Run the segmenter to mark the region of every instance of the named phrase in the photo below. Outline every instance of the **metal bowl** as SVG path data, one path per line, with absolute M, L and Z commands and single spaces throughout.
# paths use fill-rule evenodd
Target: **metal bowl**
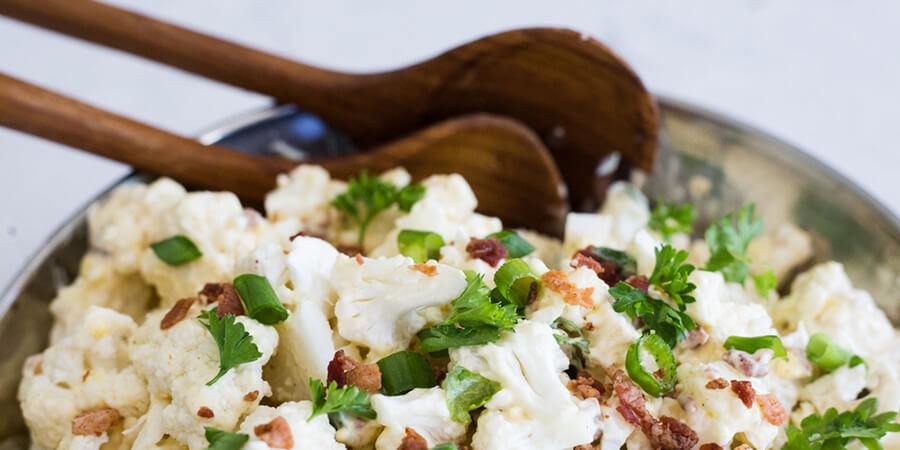
M 812 233 L 816 244 L 815 262 L 833 259 L 844 263 L 854 284 L 870 291 L 896 325 L 900 319 L 900 220 L 852 182 L 791 145 L 738 122 L 670 99 L 660 99 L 661 123 L 661 145 L 657 169 L 641 186 L 649 198 L 692 203 L 697 208 L 701 227 L 746 202 L 754 202 L 768 225 L 790 221 Z M 24 267 L 0 299 L 0 359 L 0 448 L 26 447 L 27 436 L 15 397 L 24 358 L 40 351 L 45 347 L 51 320 L 48 307 L 58 288 L 74 280 L 80 259 L 87 249 L 85 209 L 64 223 Z M 245 151 L 278 153 L 290 157 L 302 157 L 308 153 L 336 155 L 349 150 L 348 140 L 314 118 L 287 105 L 252 113 L 201 136 L 203 143 L 218 143 Z M 111 186 L 150 178 L 137 173 Z M 701 183 L 705 189 L 688 189 L 692 183 Z

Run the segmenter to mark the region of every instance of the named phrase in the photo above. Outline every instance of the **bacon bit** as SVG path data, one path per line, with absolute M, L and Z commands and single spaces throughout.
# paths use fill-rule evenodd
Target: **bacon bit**
M 526 305 L 530 305 L 537 299 L 538 293 L 538 283 L 534 282 L 529 286 L 529 291 L 526 300 Z
M 699 449 L 700 450 L 724 450 L 722 447 L 715 443 L 706 443 L 702 445 L 701 445 Z
M 360 265 L 364 265 L 364 261 L 362 256 L 360 253 L 356 253 L 354 257 L 355 261 Z
M 198 295 L 203 302 L 207 304 L 217 301 L 219 296 L 222 294 L 224 287 L 224 283 L 206 283 L 201 291 L 199 291 Z
M 731 390 L 739 397 L 742 402 L 748 409 L 752 407 L 755 397 L 755 392 L 750 381 L 731 380 Z
M 771 425 L 780 426 L 787 420 L 788 414 L 781 403 L 775 395 L 776 394 L 768 393 L 756 396 L 756 401 L 760 408 L 763 416 Z
M 605 394 L 610 390 L 609 387 L 605 386 L 600 382 L 593 378 L 591 374 L 583 370 L 578 372 L 576 378 L 567 382 L 567 388 L 578 396 L 583 399 L 590 398 L 596 398 L 601 404 L 605 401 L 607 396 Z
M 506 248 L 499 240 L 496 236 L 489 239 L 481 239 L 472 237 L 466 247 L 467 253 L 474 259 L 480 259 L 495 267 L 501 260 L 507 256 L 508 252 Z
M 740 371 L 747 377 L 765 377 L 768 373 L 768 364 L 774 355 L 774 351 L 770 349 L 761 349 L 752 354 L 736 349 L 730 349 L 723 354 L 722 359 L 731 366 Z
M 591 322 L 586 322 L 584 326 L 582 327 L 584 331 L 592 331 L 594 328 L 594 324 Z
M 574 268 L 582 267 L 586 267 L 594 272 L 599 275 L 605 272 L 603 267 L 600 262 L 591 257 L 579 252 L 577 252 L 573 257 L 569 265 Z
M 113 408 L 106 408 L 83 412 L 73 418 L 71 426 L 73 435 L 85 436 L 92 435 L 100 435 L 114 425 L 119 420 L 119 412 Z
M 177 301 L 169 311 L 164 316 L 160 323 L 160 329 L 167 330 L 185 318 L 189 310 L 195 301 L 195 298 L 184 298 Z
M 299 232 L 291 236 L 289 239 L 291 241 L 298 237 L 307 237 L 311 235 L 305 231 L 299 231 Z
M 82 382 L 84 383 L 91 373 L 91 370 L 89 369 L 85 371 L 82 377 Z
M 709 338 L 709 335 L 703 327 L 698 325 L 693 329 L 687 332 L 684 342 L 685 347 L 690 349 L 699 347 L 707 342 Z
M 409 266 L 410 269 L 416 271 L 420 272 L 430 277 L 437 275 L 437 269 L 435 265 L 431 265 L 426 263 L 420 263 L 413 265 Z
M 723 378 L 717 378 L 708 382 L 705 386 L 708 389 L 715 390 L 719 390 L 727 388 L 729 386 L 729 382 Z
M 339 350 L 334 353 L 333 359 L 329 362 L 327 370 L 327 383 L 330 384 L 333 380 L 339 388 L 348 385 L 353 385 L 371 392 L 376 391 L 381 388 L 381 374 L 377 364 L 371 364 L 363 365 L 345 354 L 344 350 Z
M 649 432 L 642 429 L 647 436 L 654 448 L 673 449 L 681 449 L 686 450 L 691 449 L 695 446 L 699 439 L 697 433 L 687 425 L 672 417 L 663 415 L 656 424 L 651 428 Z
M 694 447 L 699 440 L 695 431 L 685 424 L 669 416 L 662 416 L 657 420 L 647 411 L 644 397 L 641 389 L 625 376 L 624 371 L 618 369 L 613 376 L 613 387 L 617 394 L 620 404 L 617 409 L 624 419 L 636 427 L 639 427 L 650 442 L 653 448 L 661 448 L 677 450 L 688 450 Z
M 248 393 L 243 396 L 243 400 L 246 401 L 250 402 L 254 401 L 258 398 L 259 394 L 259 390 L 255 390 Z
M 413 429 L 406 427 L 405 431 L 405 435 L 400 444 L 397 450 L 427 450 L 428 446 L 427 441 Z
M 567 274 L 561 271 L 551 270 L 543 274 L 541 278 L 546 284 L 548 288 L 558 293 L 563 297 L 563 301 L 568 304 L 577 306 L 581 306 L 589 309 L 593 308 L 593 300 L 591 296 L 593 293 L 593 287 L 581 289 L 577 288 L 569 279 Z
M 278 416 L 268 423 L 255 426 L 254 431 L 255 435 L 261 440 L 265 442 L 270 448 L 277 448 L 288 449 L 293 448 L 294 442 L 290 426 L 284 417 Z
M 227 314 L 231 314 L 235 316 L 239 316 L 244 314 L 244 309 L 238 294 L 231 283 L 224 283 L 221 295 L 218 298 L 217 317 L 222 318 Z
M 642 275 L 635 276 L 631 276 L 626 279 L 625 283 L 646 293 L 648 292 L 650 284 L 649 280 L 646 276 Z
M 352 257 L 357 254 L 361 254 L 363 250 L 361 246 L 357 245 L 349 245 L 339 244 L 334 247 L 341 253 Z
M 204 418 L 213 418 L 215 415 L 213 411 L 209 408 L 205 406 L 201 406 L 197 412 L 197 416 Z
M 573 259 L 577 259 L 579 255 L 592 259 L 598 263 L 602 269 L 602 271 L 598 272 L 598 277 L 602 280 L 609 286 L 613 286 L 623 279 L 619 266 L 614 261 L 602 260 L 595 257 L 592 252 L 593 246 L 589 246 L 580 250 L 579 250 L 573 255 Z

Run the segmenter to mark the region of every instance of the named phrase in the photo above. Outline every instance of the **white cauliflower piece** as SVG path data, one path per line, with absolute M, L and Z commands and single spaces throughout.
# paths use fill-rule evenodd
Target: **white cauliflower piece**
M 93 204 L 89 209 L 87 215 L 89 238 L 92 247 L 110 256 L 115 263 L 111 266 L 118 272 L 127 274 L 139 271 L 142 255 L 152 241 L 150 236 L 159 225 L 159 217 L 184 197 L 187 191 L 179 184 L 168 178 L 161 178 L 151 184 L 135 183 L 118 187 L 112 191 L 100 202 Z
M 158 258 L 148 246 L 141 259 L 141 273 L 147 282 L 155 286 L 164 307 L 169 307 L 179 299 L 194 296 L 207 282 L 219 282 L 232 279 L 235 274 L 235 265 L 238 258 L 250 252 L 257 244 L 257 237 L 237 197 L 231 193 L 196 192 L 187 195 L 171 208 L 160 214 L 158 227 L 150 231 L 149 242 L 155 242 L 177 235 L 186 235 L 199 249 L 204 256 L 180 266 L 170 266 Z
M 580 327 L 586 322 L 584 317 L 591 309 L 578 305 L 569 304 L 565 302 L 561 293 L 549 287 L 545 284 L 540 290 L 534 301 L 526 308 L 526 315 L 528 319 L 549 324 L 561 317 L 571 321 Z M 573 270 L 570 267 L 566 275 L 569 281 L 574 284 L 577 289 L 589 290 L 591 300 L 595 305 L 605 297 L 608 289 L 592 270 L 582 267 Z M 535 258 L 526 257 L 525 259 L 534 273 L 540 277 L 549 271 L 542 261 Z
M 101 446 L 109 441 L 109 437 L 107 432 L 104 432 L 99 435 L 73 435 L 70 429 L 58 446 L 59 449 L 72 450 L 100 450 Z
M 722 345 L 729 336 L 757 336 L 777 334 L 765 307 L 748 298 L 742 286 L 735 283 L 726 283 L 721 273 L 697 270 L 690 275 L 689 280 L 697 286 L 693 294 L 697 301 L 687 304 L 686 313 L 709 333 L 709 340 L 704 347 L 715 348 L 721 356 Z
M 300 165 L 288 174 L 282 174 L 277 177 L 277 187 L 266 196 L 265 203 L 265 208 L 267 215 L 271 221 L 276 223 L 284 221 L 290 222 L 292 227 L 299 231 L 305 231 L 315 234 L 325 234 L 329 225 L 338 220 L 338 212 L 330 206 L 330 202 L 338 195 L 346 190 L 346 183 L 332 179 L 326 170 L 318 166 L 310 165 Z
M 91 305 L 108 308 L 127 315 L 136 320 L 141 320 L 155 298 L 152 288 L 135 273 L 124 274 L 115 270 L 117 262 L 110 257 L 97 253 L 87 253 L 82 260 L 78 278 L 70 285 L 60 289 L 57 296 L 49 306 L 54 318 L 50 341 L 55 343 L 72 332 L 81 322 Z
M 239 432 L 249 435 L 250 439 L 242 449 L 247 450 L 268 450 L 272 448 L 256 435 L 254 428 L 259 425 L 267 424 L 278 417 L 283 417 L 290 427 L 293 442 L 293 446 L 289 449 L 344 450 L 346 447 L 335 440 L 335 430 L 329 423 L 328 416 L 323 414 L 317 416 L 307 423 L 312 411 L 312 403 L 307 401 L 287 402 L 280 405 L 276 408 L 261 406 L 243 420 Z
M 262 369 L 272 355 L 278 343 L 278 335 L 275 329 L 264 325 L 246 316 L 237 317 L 236 322 L 241 323 L 263 356 L 252 362 L 241 364 L 230 370 L 210 387 L 205 384 L 219 372 L 219 348 L 209 331 L 196 319 L 201 309 L 196 305 L 187 312 L 186 318 L 166 330 L 160 329 L 160 322 L 167 310 L 158 310 L 148 314 L 146 321 L 133 336 L 131 346 L 131 357 L 138 371 L 147 378 L 149 389 L 155 400 L 165 404 L 160 413 L 161 427 L 142 430 L 139 440 L 154 442 L 161 439 L 162 435 L 150 437 L 146 434 L 162 431 L 194 450 L 206 448 L 207 444 L 204 434 L 204 426 L 211 426 L 224 430 L 232 430 L 237 426 L 239 419 L 256 408 L 262 398 L 271 394 L 269 386 L 262 376 Z M 208 408 L 215 416 L 208 418 L 200 417 L 197 412 L 202 408 Z M 245 400 L 245 396 L 254 392 L 255 399 Z
M 465 275 L 462 271 L 443 264 L 436 264 L 436 273 L 430 276 L 410 268 L 416 263 L 410 258 L 402 256 L 375 259 L 363 258 L 359 260 L 338 254 L 332 281 L 338 296 L 335 311 L 338 332 L 344 339 L 368 347 L 371 351 L 367 358 L 371 360 L 397 351 L 406 349 L 412 336 L 426 325 L 426 320 L 418 312 L 428 307 L 445 305 L 457 297 L 466 287 Z
M 439 387 L 434 387 L 429 389 L 415 389 L 403 395 L 397 396 L 388 396 L 377 394 L 371 396 L 372 407 L 376 411 L 378 423 L 382 424 L 385 428 L 379 436 L 375 446 L 377 450 L 397 450 L 405 434 L 405 427 L 413 429 L 427 441 L 429 447 L 448 442 L 458 443 L 466 434 L 467 426 L 453 421 L 447 408 L 445 391 Z
M 73 418 L 81 412 L 103 408 L 116 408 L 122 417 L 139 417 L 148 407 L 147 384 L 131 365 L 127 341 L 138 327 L 130 317 L 105 308 L 91 306 L 80 323 L 76 324 L 69 335 L 50 346 L 41 354 L 32 356 L 26 361 L 18 394 L 25 420 L 28 425 L 33 443 L 45 448 L 56 448 L 70 430 Z
M 566 388 L 567 377 L 562 373 L 569 366 L 569 361 L 553 337 L 553 331 L 547 324 L 523 320 L 515 328 L 515 332 L 505 332 L 499 341 L 485 345 L 455 348 L 450 350 L 451 366 L 459 365 L 501 384 L 502 388 L 486 405 L 486 411 L 478 418 L 477 429 L 472 441 L 473 449 L 517 449 L 521 448 L 566 449 L 591 442 L 602 427 L 602 412 L 596 399 L 577 400 Z
M 505 261 L 505 259 L 500 260 L 495 267 L 479 258 L 472 258 L 469 254 L 466 249 L 471 237 L 463 232 L 459 232 L 454 239 L 441 248 L 439 261 L 444 264 L 463 270 L 470 270 L 483 275 L 483 279 L 488 287 L 494 288 L 493 276 L 502 265 Z

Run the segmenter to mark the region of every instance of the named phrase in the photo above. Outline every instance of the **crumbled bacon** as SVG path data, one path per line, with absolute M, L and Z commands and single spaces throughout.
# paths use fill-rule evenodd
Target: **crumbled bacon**
M 206 283 L 202 289 L 202 290 L 198 292 L 198 295 L 203 302 L 207 304 L 217 301 L 219 296 L 223 293 L 224 283 Z
M 310 236 L 308 232 L 304 231 L 299 231 L 299 232 L 291 236 L 289 239 L 291 241 L 298 237 L 306 237 Z
M 590 246 L 583 249 L 579 250 L 573 255 L 573 259 L 577 259 L 579 255 L 595 260 L 599 264 L 602 269 L 600 272 L 597 272 L 599 278 L 605 282 L 609 286 L 613 286 L 623 279 L 619 265 L 613 261 L 598 259 L 592 252 L 593 247 Z
M 231 314 L 235 316 L 239 316 L 244 314 L 244 309 L 239 296 L 232 284 L 228 283 L 223 283 L 222 292 L 218 297 L 217 315 L 220 319 L 227 314 Z
M 248 393 L 243 396 L 243 400 L 246 401 L 250 402 L 254 401 L 258 398 L 259 394 L 259 390 L 255 390 Z
M 609 389 L 596 379 L 589 373 L 585 371 L 579 371 L 575 379 L 569 381 L 567 384 L 568 389 L 574 393 L 580 398 L 584 399 L 589 398 L 595 398 L 601 403 L 605 401 L 606 397 L 605 395 Z
M 739 398 L 747 408 L 751 408 L 755 398 L 755 392 L 750 381 L 739 380 L 731 380 L 731 389 Z
M 756 396 L 756 401 L 759 406 L 763 416 L 771 425 L 780 426 L 787 420 L 788 414 L 781 403 L 775 395 L 771 393 L 768 393 Z
M 730 349 L 723 354 L 722 359 L 731 366 L 740 371 L 746 376 L 751 377 L 765 377 L 768 373 L 768 364 L 774 355 L 774 351 L 765 348 L 758 350 L 752 354 L 736 349 Z
M 358 245 L 351 245 L 339 244 L 334 247 L 341 253 L 352 257 L 358 254 L 362 254 L 362 247 Z
M 406 427 L 405 431 L 405 435 L 397 449 L 398 450 L 427 450 L 428 446 L 427 441 L 413 429 Z
M 195 298 L 184 298 L 177 301 L 169 311 L 164 316 L 160 323 L 160 329 L 167 330 L 185 318 L 189 310 L 195 301 Z
M 687 450 L 693 448 L 699 440 L 697 433 L 687 425 L 672 417 L 663 415 L 649 430 L 642 429 L 654 448 Z
M 591 297 L 593 293 L 593 287 L 583 288 L 577 288 L 575 284 L 569 280 L 568 275 L 561 271 L 551 270 L 544 273 L 541 278 L 546 283 L 548 288 L 558 293 L 563 297 L 563 301 L 568 304 L 577 306 L 581 306 L 589 309 L 593 308 L 594 303 Z
M 574 268 L 585 267 L 593 271 L 598 275 L 604 273 L 604 269 L 600 262 L 591 257 L 579 252 L 577 252 L 573 257 L 569 265 Z
M 113 408 L 104 408 L 95 410 L 82 412 L 73 419 L 71 425 L 73 435 L 79 436 L 100 435 L 114 425 L 119 420 L 119 412 Z
M 197 412 L 197 416 L 204 418 L 213 418 L 215 415 L 213 411 L 209 408 L 205 406 L 201 406 Z
M 466 247 L 467 253 L 474 259 L 480 259 L 495 267 L 501 260 L 507 256 L 508 251 L 496 236 L 489 239 L 480 239 L 472 237 Z
M 362 265 L 364 264 L 364 260 L 361 254 L 360 253 L 356 253 L 354 256 L 354 258 L 358 265 Z
M 264 442 L 271 448 L 289 449 L 294 447 L 294 441 L 290 427 L 286 419 L 282 416 L 278 416 L 268 423 L 255 426 L 253 431 L 257 437 Z
M 629 285 L 646 293 L 648 292 L 650 284 L 649 280 L 646 276 L 642 275 L 635 275 L 628 277 L 624 282 Z
M 409 266 L 410 269 L 416 271 L 420 272 L 430 277 L 437 275 L 437 266 L 425 263 L 420 263 L 413 265 Z
M 697 433 L 685 424 L 669 416 L 662 416 L 657 420 L 647 411 L 644 397 L 641 389 L 625 376 L 624 372 L 620 368 L 613 376 L 613 386 L 620 403 L 617 409 L 624 419 L 636 427 L 639 427 L 654 448 L 661 448 L 677 450 L 687 450 L 693 448 L 698 441 Z
M 726 379 L 722 378 L 717 378 L 708 382 L 705 386 L 707 389 L 718 390 L 724 389 L 729 387 L 729 383 Z
M 706 343 L 709 339 L 709 335 L 703 327 L 698 325 L 693 329 L 687 332 L 685 340 L 684 339 L 683 344 L 687 349 L 696 348 Z
M 329 363 L 327 369 L 327 383 L 330 384 L 333 380 L 339 388 L 348 385 L 353 385 L 365 390 L 372 392 L 379 390 L 381 387 L 381 374 L 380 370 L 376 364 L 361 364 L 345 354 L 344 350 L 338 350 L 334 355 L 333 359 Z
M 699 449 L 700 450 L 724 450 L 722 447 L 715 443 L 706 443 L 702 445 L 701 445 Z

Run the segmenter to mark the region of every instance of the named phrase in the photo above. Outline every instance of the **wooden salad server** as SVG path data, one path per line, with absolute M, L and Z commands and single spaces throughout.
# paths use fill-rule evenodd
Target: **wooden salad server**
M 622 59 L 603 44 L 572 30 L 544 28 L 515 30 L 482 38 L 412 66 L 383 73 L 349 74 L 309 66 L 90 0 L 0 0 L 0 14 L 156 61 L 297 105 L 350 135 L 359 146 L 370 147 L 400 137 L 444 119 L 462 114 L 489 113 L 512 117 L 534 130 L 550 149 L 568 187 L 572 205 L 585 210 L 596 206 L 603 193 L 595 187 L 598 164 L 613 152 L 619 151 L 630 164 L 648 171 L 653 167 L 657 141 L 657 113 L 654 101 L 634 71 Z
M 556 236 L 561 236 L 568 204 L 563 183 L 550 155 L 539 139 L 526 127 L 513 120 L 485 114 L 468 115 L 440 122 L 423 130 L 364 152 L 340 157 L 301 161 L 246 154 L 213 145 L 209 146 L 120 116 L 10 77 L 0 74 L 0 125 L 54 141 L 131 165 L 139 169 L 171 177 L 192 187 L 233 191 L 246 201 L 259 204 L 268 190 L 274 189 L 276 174 L 287 172 L 300 163 L 320 164 L 335 177 L 345 179 L 356 176 L 363 170 L 377 173 L 399 166 L 405 167 L 416 181 L 433 174 L 458 173 L 466 178 L 478 198 L 480 212 L 501 218 L 507 226 L 523 226 Z

